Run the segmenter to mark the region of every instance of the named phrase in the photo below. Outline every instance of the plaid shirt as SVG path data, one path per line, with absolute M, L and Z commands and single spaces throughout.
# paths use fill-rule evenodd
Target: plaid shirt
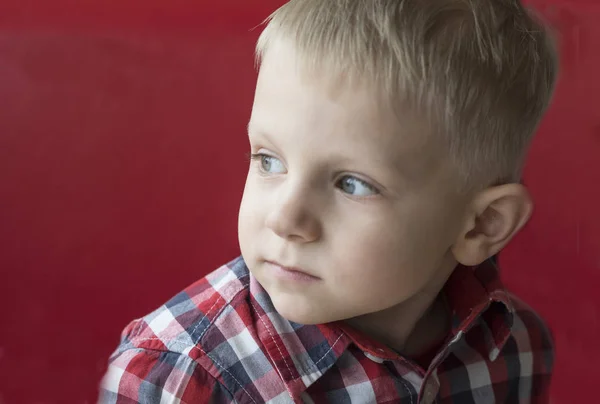
M 553 361 L 552 341 L 547 328 L 533 310 L 504 290 L 495 267 L 490 261 L 474 269 L 458 267 L 443 289 L 453 314 L 452 331 L 427 369 L 338 323 L 322 325 L 303 325 L 287 321 L 276 312 L 266 292 L 249 272 L 241 257 L 187 288 L 153 313 L 128 325 L 123 333 L 121 344 L 110 359 L 110 364 L 101 386 L 100 403 L 271 403 L 411 403 L 547 403 L 549 382 Z

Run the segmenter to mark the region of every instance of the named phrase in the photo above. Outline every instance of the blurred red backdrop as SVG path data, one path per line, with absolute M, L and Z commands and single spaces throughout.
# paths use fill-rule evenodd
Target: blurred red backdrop
M 245 125 L 250 111 L 254 83 L 253 46 L 259 30 L 253 30 L 282 0 L 247 1 L 135 0 L 2 0 L 0 10 L 0 403 L 94 403 L 107 358 L 117 344 L 120 330 L 130 320 L 150 311 L 196 279 L 237 254 L 236 217 L 246 169 Z M 596 399 L 595 366 L 600 360 L 600 295 L 596 292 L 600 281 L 600 57 L 600 8 L 596 1 L 535 0 L 562 32 L 563 73 L 555 102 L 536 139 L 525 178 L 538 205 L 533 220 L 501 258 L 506 283 L 543 314 L 554 331 L 558 353 L 553 389 L 553 403 L 589 402 Z

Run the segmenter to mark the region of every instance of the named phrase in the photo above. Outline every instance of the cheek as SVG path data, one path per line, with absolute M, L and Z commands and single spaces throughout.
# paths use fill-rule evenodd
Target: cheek
M 341 269 L 339 277 L 336 281 L 346 285 L 346 289 L 353 290 L 357 293 L 378 294 L 392 293 L 399 300 L 407 299 L 419 291 L 433 275 L 445 251 L 434 245 L 438 244 L 434 236 L 430 234 L 430 230 L 413 224 L 419 222 L 416 218 L 404 220 L 397 218 L 393 220 L 385 220 L 376 225 L 363 227 L 362 231 L 347 231 L 343 248 L 341 244 L 335 250 L 343 252 L 336 255 L 337 267 Z M 369 288 L 363 287 L 368 279 Z
M 248 179 L 243 195 L 238 215 L 238 239 L 243 256 L 250 258 L 252 247 L 252 242 L 260 228 L 261 214 L 259 209 L 260 205 L 252 191 L 252 188 L 250 183 L 251 179 Z
M 399 234 L 380 233 L 378 234 L 365 234 L 356 238 L 352 244 L 344 258 L 351 273 L 348 280 L 355 279 L 366 278 L 382 282 L 393 282 L 406 281 L 410 279 L 416 270 L 417 253 L 414 246 L 406 238 Z M 357 275 L 355 278 L 351 275 Z

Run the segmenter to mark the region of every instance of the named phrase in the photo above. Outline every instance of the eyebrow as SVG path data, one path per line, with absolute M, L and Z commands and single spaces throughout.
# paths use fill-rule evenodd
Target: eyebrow
M 261 127 L 260 122 L 259 124 L 255 123 L 257 122 L 249 121 L 246 127 L 247 132 L 248 136 L 253 135 L 255 136 L 253 137 L 259 136 L 272 143 L 272 140 L 267 131 L 263 130 Z
M 255 122 L 251 121 L 247 125 L 247 134 L 251 143 L 258 138 L 262 139 L 272 146 L 275 146 L 271 136 L 265 131 L 261 129 L 260 125 L 257 125 Z

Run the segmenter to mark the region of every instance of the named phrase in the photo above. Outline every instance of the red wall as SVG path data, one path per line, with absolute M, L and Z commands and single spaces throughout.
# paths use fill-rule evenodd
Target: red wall
M 94 403 L 97 385 L 122 328 L 130 319 L 145 314 L 209 270 L 237 255 L 236 216 L 246 168 L 245 124 L 249 116 L 255 76 L 252 53 L 257 31 L 251 31 L 281 0 L 209 2 L 200 0 L 120 0 L 1 0 L 0 11 L 0 403 Z M 506 282 L 545 316 L 555 332 L 558 354 L 553 394 L 555 404 L 595 400 L 595 366 L 600 360 L 600 297 L 596 290 L 600 282 L 600 73 L 600 8 L 595 1 L 539 0 L 563 33 L 564 67 L 556 102 L 544 123 L 533 148 L 526 178 L 538 205 L 533 221 L 501 257 Z

